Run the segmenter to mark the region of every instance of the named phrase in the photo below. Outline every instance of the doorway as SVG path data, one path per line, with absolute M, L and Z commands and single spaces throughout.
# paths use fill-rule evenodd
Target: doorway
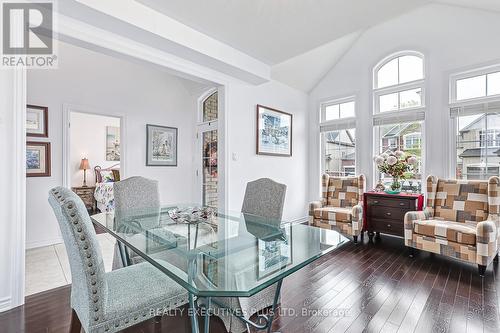
M 201 168 L 197 169 L 198 182 L 201 186 L 201 202 L 203 206 L 218 208 L 219 193 L 218 192 L 218 132 L 218 94 L 217 90 L 211 90 L 202 97 L 200 105 L 200 121 L 197 127 L 197 137 L 200 156 Z

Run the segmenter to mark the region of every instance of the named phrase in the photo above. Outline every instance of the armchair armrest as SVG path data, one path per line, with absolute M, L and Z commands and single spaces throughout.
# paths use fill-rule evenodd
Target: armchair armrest
M 314 216 L 314 210 L 318 208 L 322 208 L 323 206 L 323 205 L 322 201 L 314 201 L 309 204 L 309 224 L 311 225 L 313 224 Z
M 477 264 L 487 266 L 494 258 L 498 252 L 498 236 L 500 220 L 499 215 L 495 214 L 490 214 L 487 220 L 478 223 L 476 227 L 476 236 L 477 258 Z
M 360 203 L 352 207 L 352 223 L 353 235 L 356 236 L 360 235 L 363 228 L 363 205 L 364 204 Z
M 405 213 L 404 220 L 404 233 L 405 245 L 413 247 L 413 221 L 420 220 L 425 220 L 429 219 L 433 217 L 433 213 L 430 209 L 426 209 L 422 211 L 410 211 Z

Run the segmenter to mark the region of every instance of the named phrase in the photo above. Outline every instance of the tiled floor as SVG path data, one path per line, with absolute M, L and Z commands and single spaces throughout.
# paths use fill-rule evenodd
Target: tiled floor
M 70 267 L 65 247 L 63 243 L 54 245 L 26 250 L 26 295 L 30 295 L 69 284 L 71 283 L 71 276 Z M 111 271 L 115 239 L 107 233 L 97 234 L 97 236 L 101 249 L 104 263 L 106 271 Z

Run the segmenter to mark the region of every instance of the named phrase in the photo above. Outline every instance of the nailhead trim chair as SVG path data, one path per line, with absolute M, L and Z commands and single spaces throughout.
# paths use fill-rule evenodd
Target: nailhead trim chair
M 309 224 L 313 226 L 329 229 L 335 229 L 342 233 L 353 237 L 354 242 L 357 243 L 358 236 L 360 235 L 363 227 L 363 217 L 362 206 L 363 194 L 365 191 L 366 183 L 364 174 L 356 177 L 332 177 L 325 173 L 322 177 L 322 196 L 321 200 L 310 203 L 309 214 Z
M 427 176 L 427 206 L 423 211 L 407 212 L 404 219 L 405 241 L 406 246 L 455 258 L 478 265 L 479 274 L 483 276 L 487 267 L 494 259 L 498 260 L 498 253 L 500 241 L 500 220 L 499 216 L 500 198 L 500 177 L 492 177 L 487 181 L 443 180 L 433 176 Z
M 286 192 L 286 185 L 278 183 L 268 178 L 261 178 L 247 184 L 241 212 L 257 216 L 270 220 L 270 223 L 281 221 Z M 242 314 L 248 319 L 256 312 L 269 307 L 273 305 L 274 298 L 277 286 L 273 285 L 250 297 L 216 298 L 217 302 Z M 220 317 L 224 323 L 228 332 L 237 333 L 245 332 L 249 328 L 239 319 L 221 310 Z M 244 265 L 244 260 L 241 264 Z
M 116 332 L 156 316 L 154 310 L 167 310 L 186 304 L 188 299 L 187 293 L 183 288 L 147 262 L 108 273 L 105 272 L 102 256 L 93 226 L 84 204 L 78 196 L 68 189 L 61 187 L 57 187 L 49 191 L 49 202 L 53 209 L 58 221 L 68 255 L 72 275 L 71 306 L 73 310 L 72 331 L 78 332 L 82 325 L 86 333 Z

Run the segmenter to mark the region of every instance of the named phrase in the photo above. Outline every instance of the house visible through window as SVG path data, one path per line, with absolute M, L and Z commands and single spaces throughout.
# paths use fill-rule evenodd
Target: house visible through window
M 499 176 L 500 158 L 500 113 L 483 113 L 480 114 L 460 116 L 456 117 L 457 126 L 456 143 L 456 152 L 457 156 L 456 167 L 456 177 L 459 179 L 480 179 L 485 180 L 492 176 Z

